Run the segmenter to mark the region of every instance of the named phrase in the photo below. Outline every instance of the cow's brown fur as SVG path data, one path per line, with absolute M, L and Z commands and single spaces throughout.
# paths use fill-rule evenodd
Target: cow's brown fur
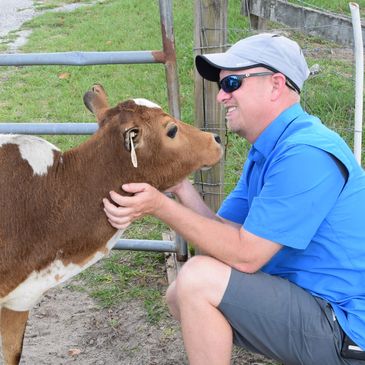
M 56 260 L 61 260 L 65 266 L 70 263 L 82 266 L 97 252 L 107 253 L 106 243 L 117 231 L 109 225 L 102 208 L 102 198 L 107 197 L 110 190 L 122 192 L 120 188 L 124 182 L 147 182 L 161 190 L 168 188 L 189 174 L 205 165 L 211 165 L 217 162 L 221 155 L 221 148 L 211 134 L 200 131 L 173 118 L 158 108 L 148 108 L 129 101 L 120 104 L 113 108 L 109 108 L 104 90 L 99 84 L 86 94 L 84 99 L 87 106 L 96 116 L 100 126 L 99 131 L 83 144 L 64 153 L 54 151 L 54 162 L 45 175 L 36 175 L 27 161 L 21 157 L 18 145 L 12 144 L 3 144 L 0 149 L 0 300 L 26 280 L 31 273 L 40 271 Z M 138 168 L 133 167 L 125 133 L 131 128 L 138 133 L 134 139 L 138 160 Z M 21 353 L 16 354 L 17 350 L 9 348 L 9 338 L 3 340 L 3 349 L 7 364 L 17 364 Z M 9 323 L 9 317 L 15 316 L 10 309 L 1 311 L 1 323 Z M 174 139 L 166 135 L 171 125 L 177 125 L 179 131 Z M 25 312 L 16 312 L 21 316 L 17 341 L 21 343 L 23 335 L 21 322 Z M 10 332 L 2 324 L 2 332 Z

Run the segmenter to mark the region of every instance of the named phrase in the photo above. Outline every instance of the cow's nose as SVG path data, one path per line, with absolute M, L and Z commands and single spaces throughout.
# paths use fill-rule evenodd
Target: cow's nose
M 215 141 L 219 144 L 221 144 L 221 139 L 219 135 L 214 135 L 214 137 Z

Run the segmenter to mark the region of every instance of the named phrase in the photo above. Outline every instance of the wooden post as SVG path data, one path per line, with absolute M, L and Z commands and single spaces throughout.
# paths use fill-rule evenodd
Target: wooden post
M 227 20 L 227 4 L 228 0 L 195 0 L 195 56 L 206 53 L 224 52 L 227 48 L 227 28 L 226 24 Z M 203 79 L 195 69 L 195 124 L 198 128 L 220 135 L 223 146 L 225 143 L 225 123 L 223 109 L 216 101 L 216 97 L 218 90 L 217 84 Z M 204 172 L 198 172 L 195 176 L 195 185 L 198 190 L 209 207 L 214 211 L 218 209 L 222 201 L 224 192 L 224 159 L 220 163 L 208 171 Z
M 242 0 L 241 7 L 241 14 L 245 16 L 249 17 L 250 27 L 250 28 L 255 30 L 262 31 L 268 29 L 268 24 L 267 20 L 259 16 L 252 14 L 250 9 L 252 8 L 252 0 Z
M 268 28 L 268 21 L 265 19 L 261 17 L 251 14 L 249 15 L 250 19 L 250 24 L 252 29 L 260 31 L 267 30 Z

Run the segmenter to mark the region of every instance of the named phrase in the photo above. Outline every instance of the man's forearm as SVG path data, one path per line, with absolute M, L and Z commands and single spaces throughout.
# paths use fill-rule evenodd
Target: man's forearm
M 208 209 L 203 208 L 200 204 L 197 207 L 199 212 L 189 207 L 172 200 L 164 197 L 159 210 L 155 211 L 153 215 L 167 224 L 173 229 L 184 237 L 188 241 L 207 254 L 213 256 L 230 265 L 235 266 L 235 262 L 239 256 L 241 246 L 239 228 L 227 224 Z M 201 214 L 201 210 L 208 212 L 209 216 Z
M 203 200 L 200 195 L 191 183 L 186 179 L 181 185 L 180 189 L 174 193 L 181 204 L 199 214 L 205 217 L 216 220 L 221 221 L 221 219 L 207 206 Z

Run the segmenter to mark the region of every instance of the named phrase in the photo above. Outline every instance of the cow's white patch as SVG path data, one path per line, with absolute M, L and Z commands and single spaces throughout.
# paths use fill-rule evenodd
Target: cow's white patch
M 106 247 L 109 251 L 114 247 L 117 242 L 122 236 L 123 232 L 125 231 L 125 229 L 122 229 L 118 230 L 108 242 L 107 241 Z
M 138 105 L 147 106 L 145 107 L 153 108 L 157 108 L 162 109 L 161 106 L 160 106 L 153 102 L 146 99 L 141 98 L 133 99 L 133 101 Z
M 27 161 L 32 168 L 35 175 L 44 175 L 47 173 L 48 167 L 53 165 L 54 161 L 54 151 L 60 151 L 57 147 L 45 140 L 36 136 L 18 135 L 0 135 L 0 146 L 7 144 L 17 144 L 22 158 Z
M 105 244 L 106 252 L 97 252 L 92 256 L 82 266 L 71 263 L 65 266 L 61 260 L 56 260 L 44 269 L 40 271 L 35 271 L 30 274 L 27 279 L 5 297 L 0 299 L 0 305 L 15 311 L 28 311 L 36 304 L 44 292 L 76 275 L 90 266 L 105 256 L 110 251 L 120 238 L 124 230 L 120 230 Z

